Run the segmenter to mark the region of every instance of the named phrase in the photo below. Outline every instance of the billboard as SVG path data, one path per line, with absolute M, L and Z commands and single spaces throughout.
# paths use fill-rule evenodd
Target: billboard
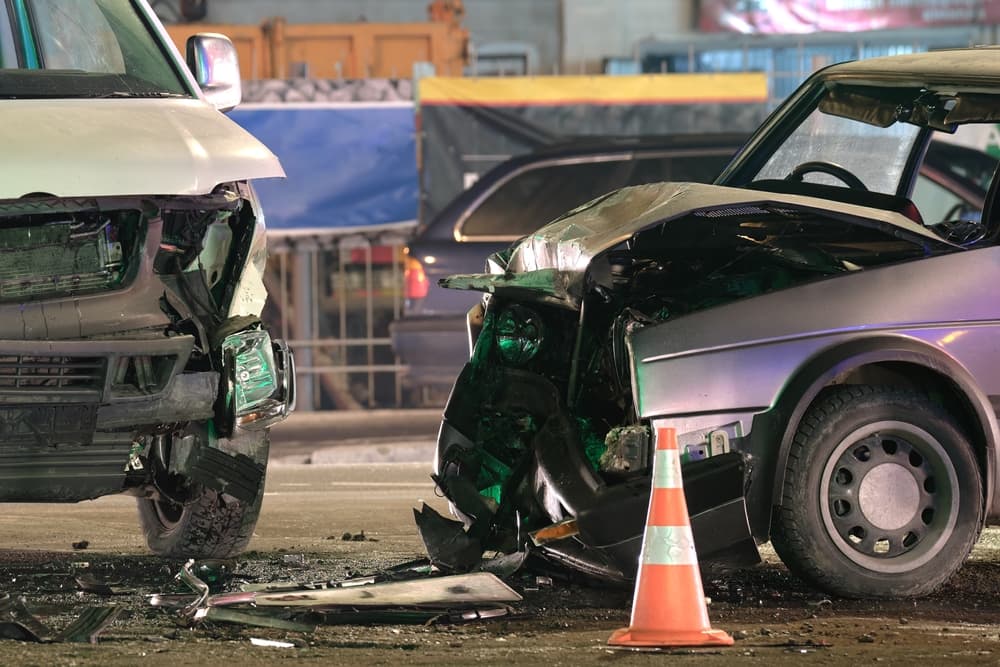
M 989 23 L 1000 23 L 1000 0 L 700 0 L 699 29 L 711 32 L 735 32 L 747 34 L 795 34 L 819 32 L 854 32 L 906 28 Z

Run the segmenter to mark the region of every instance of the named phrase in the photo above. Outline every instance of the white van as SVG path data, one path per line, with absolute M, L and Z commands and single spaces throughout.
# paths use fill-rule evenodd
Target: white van
M 140 520 L 152 551 L 168 556 L 225 557 L 245 549 L 260 509 L 268 447 L 268 426 L 284 418 L 294 405 L 294 368 L 286 345 L 270 337 L 259 318 L 266 296 L 262 279 L 266 255 L 263 217 L 249 179 L 284 176 L 278 160 L 264 146 L 222 114 L 240 101 L 239 72 L 234 47 L 223 35 L 197 35 L 188 42 L 186 67 L 150 7 L 143 0 L 13 0 L 0 4 L 0 140 L 5 168 L 0 184 L 0 501 L 73 502 L 115 493 L 137 496 Z

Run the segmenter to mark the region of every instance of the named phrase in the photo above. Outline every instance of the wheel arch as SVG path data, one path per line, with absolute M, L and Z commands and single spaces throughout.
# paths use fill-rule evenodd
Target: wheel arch
M 798 426 L 805 413 L 825 388 L 841 384 L 875 384 L 911 387 L 940 392 L 949 402 L 949 407 L 957 408 L 960 424 L 970 436 L 983 479 L 984 499 L 984 519 L 1000 513 L 1000 501 L 995 497 L 998 436 L 997 420 L 987 396 L 980 390 L 971 374 L 956 360 L 922 341 L 902 336 L 875 336 L 828 347 L 802 364 L 783 386 L 773 407 L 775 413 L 781 416 L 775 437 L 780 436 L 780 445 L 774 464 L 774 478 L 770 492 L 773 506 L 781 500 L 787 461 Z

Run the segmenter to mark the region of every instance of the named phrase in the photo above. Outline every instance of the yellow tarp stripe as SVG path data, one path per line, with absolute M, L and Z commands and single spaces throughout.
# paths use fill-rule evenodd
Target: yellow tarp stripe
M 767 98 L 767 79 L 764 73 L 707 74 L 693 73 L 689 74 L 658 74 L 627 76 L 554 76 L 475 78 L 467 77 L 428 77 L 420 79 L 418 87 L 418 103 L 430 105 L 480 105 L 511 106 L 589 104 L 685 104 L 704 102 L 764 102 Z

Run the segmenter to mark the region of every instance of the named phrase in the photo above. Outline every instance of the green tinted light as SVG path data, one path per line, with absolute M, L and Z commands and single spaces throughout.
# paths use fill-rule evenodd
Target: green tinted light
M 496 325 L 496 339 L 499 352 L 504 361 L 510 364 L 518 366 L 524 365 L 536 356 L 544 340 L 544 324 L 536 312 L 519 305 L 508 306 L 500 315 Z
M 270 336 L 265 331 L 252 331 L 231 335 L 223 342 L 223 350 L 232 354 L 234 365 L 234 381 L 235 405 L 237 414 L 251 410 L 268 401 L 276 389 L 276 377 Z

